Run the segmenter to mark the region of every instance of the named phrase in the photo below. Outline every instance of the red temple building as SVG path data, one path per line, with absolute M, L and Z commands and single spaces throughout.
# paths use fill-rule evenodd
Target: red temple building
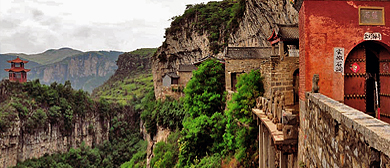
M 24 64 L 28 63 L 28 61 L 24 61 L 17 57 L 16 59 L 12 60 L 8 60 L 7 62 L 11 63 L 11 68 L 9 69 L 5 69 L 5 71 L 9 72 L 9 79 L 10 81 L 14 81 L 21 82 L 22 83 L 27 81 L 27 72 L 31 71 L 29 70 L 31 69 L 26 69 L 24 68 Z
M 299 27 L 300 31 L 299 36 L 299 58 L 300 66 L 299 71 L 300 99 L 304 104 L 305 98 L 305 92 L 312 90 L 312 79 L 314 74 L 319 74 L 319 87 L 321 93 L 335 100 L 340 102 L 390 123 L 390 48 L 390 1 L 376 0 L 365 1 L 361 0 L 348 1 L 328 0 L 301 0 L 302 4 L 299 13 Z

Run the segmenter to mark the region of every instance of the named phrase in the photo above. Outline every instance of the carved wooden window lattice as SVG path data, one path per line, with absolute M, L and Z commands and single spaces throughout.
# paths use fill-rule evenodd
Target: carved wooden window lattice
M 385 25 L 385 18 L 384 11 L 384 7 L 359 7 L 359 25 Z

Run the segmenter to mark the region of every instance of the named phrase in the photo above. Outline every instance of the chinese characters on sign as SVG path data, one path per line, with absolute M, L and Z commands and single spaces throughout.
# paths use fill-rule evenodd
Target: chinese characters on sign
M 384 8 L 382 7 L 359 7 L 359 24 L 362 25 L 384 25 Z
M 344 71 L 344 48 L 334 48 L 334 70 L 335 72 L 339 72 L 343 73 Z
M 290 49 L 288 50 L 289 54 L 289 57 L 299 57 L 299 50 L 297 49 Z
M 382 35 L 379 33 L 370 33 L 366 32 L 364 35 L 364 40 L 382 40 Z

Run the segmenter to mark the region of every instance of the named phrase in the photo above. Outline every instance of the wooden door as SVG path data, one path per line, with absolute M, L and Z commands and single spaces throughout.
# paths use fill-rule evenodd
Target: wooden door
M 349 106 L 361 111 L 366 112 L 366 77 L 366 54 L 364 45 L 359 45 L 352 50 L 348 56 L 345 62 L 344 71 L 344 103 Z
M 379 71 L 380 99 L 379 97 L 380 102 L 380 106 L 381 120 L 383 120 L 389 123 L 390 123 L 390 85 L 390 68 L 389 70 L 390 64 L 390 56 L 389 52 L 385 49 L 382 49 L 380 53 L 379 60 Z

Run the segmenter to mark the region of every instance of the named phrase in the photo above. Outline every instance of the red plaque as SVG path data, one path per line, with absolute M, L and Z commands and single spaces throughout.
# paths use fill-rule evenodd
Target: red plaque
M 360 66 L 355 62 L 355 63 L 351 65 L 350 69 L 355 73 L 356 73 L 360 70 Z

